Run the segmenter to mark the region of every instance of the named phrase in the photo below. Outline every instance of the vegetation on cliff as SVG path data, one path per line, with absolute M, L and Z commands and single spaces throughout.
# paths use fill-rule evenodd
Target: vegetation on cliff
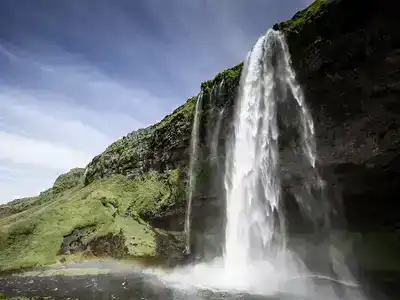
M 303 10 L 296 13 L 291 20 L 285 21 L 280 24 L 280 28 L 283 29 L 295 31 L 299 31 L 304 26 L 311 25 L 311 23 L 314 23 L 315 19 L 319 17 L 323 14 L 327 7 L 329 0 L 315 0 L 310 6 Z
M 82 186 L 83 182 L 83 180 L 82 179 L 85 173 L 85 169 L 83 168 L 73 168 L 75 169 L 71 169 L 68 173 L 63 174 L 58 177 L 54 183 L 52 190 L 53 194 L 56 194 L 61 193 L 67 190 Z
M 229 87 L 236 88 L 238 85 L 243 67 L 243 63 L 240 63 L 234 67 L 226 70 L 216 75 L 213 79 L 208 81 L 202 82 L 201 87 L 201 89 L 205 95 L 210 94 L 213 88 L 217 86 L 222 83 L 223 81 L 225 85 Z
M 133 178 L 137 176 L 142 175 L 151 170 L 161 171 L 174 169 L 186 164 L 187 153 L 182 153 L 178 159 L 165 156 L 175 149 L 185 149 L 189 142 L 191 126 L 195 107 L 195 98 L 191 98 L 183 105 L 178 108 L 157 124 L 133 132 L 112 144 L 101 154 L 95 157 L 88 166 L 85 178 L 85 184 L 88 184 L 97 179 L 106 178 L 114 174 L 120 174 Z
M 316 56 L 323 48 L 330 47 L 330 43 L 335 39 L 340 38 L 353 32 L 360 29 L 363 31 L 368 21 L 379 15 L 389 17 L 395 10 L 393 1 L 389 1 L 387 5 L 383 5 L 377 1 L 351 0 L 315 0 L 312 4 L 305 9 L 296 13 L 291 20 L 274 25 L 274 29 L 283 31 L 286 36 L 294 65 L 299 72 L 308 65 L 312 65 L 312 61 L 302 59 L 306 56 Z M 354 41 L 349 36 L 348 47 L 347 51 L 342 51 L 338 49 L 334 52 L 347 52 L 362 51 L 359 49 L 351 49 L 354 45 Z M 357 45 L 357 47 L 362 49 L 363 45 Z M 330 55 L 336 55 L 336 53 L 331 52 Z M 393 6 L 393 9 L 389 8 Z

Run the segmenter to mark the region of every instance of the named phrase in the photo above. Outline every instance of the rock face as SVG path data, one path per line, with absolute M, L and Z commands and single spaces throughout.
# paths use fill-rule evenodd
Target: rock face
M 326 195 L 332 212 L 338 211 L 344 215 L 343 219 L 332 216 L 333 227 L 338 230 L 346 228 L 357 235 L 356 239 L 375 244 L 384 243 L 393 250 L 387 258 L 391 262 L 385 264 L 385 268 L 399 268 L 400 260 L 395 253 L 399 251 L 400 205 L 397 200 L 400 190 L 396 183 L 400 180 L 400 108 L 400 35 L 398 30 L 400 23 L 395 13 L 395 1 L 387 1 L 384 6 L 380 1 L 351 1 L 345 0 L 329 1 L 317 0 L 305 11 L 297 13 L 293 19 L 275 26 L 285 33 L 298 79 L 303 87 L 308 105 L 314 119 L 316 131 L 318 159 L 317 163 L 319 172 L 326 183 Z M 291 147 L 287 144 L 281 147 L 283 159 L 282 170 L 296 176 L 296 170 L 290 163 Z M 289 222 L 293 231 L 305 231 L 304 224 L 298 221 L 301 216 L 295 207 L 291 207 Z M 353 246 L 355 251 L 365 258 L 362 264 L 379 268 L 379 263 L 371 263 L 372 256 L 359 247 L 364 244 L 355 242 Z M 290 185 L 285 192 L 284 201 L 290 199 Z M 229 106 L 235 102 L 224 99 Z M 234 88 L 228 93 L 231 99 Z M 227 119 L 224 123 L 229 125 L 229 113 Z
M 338 210 L 345 216 L 344 220 L 336 220 L 334 225 L 338 230 L 344 227 L 357 234 L 353 246 L 362 266 L 368 269 L 399 269 L 400 261 L 398 254 L 400 238 L 400 205 L 397 200 L 400 190 L 396 185 L 400 178 L 400 129 L 400 91 L 398 87 L 400 83 L 399 63 L 400 35 L 396 28 L 400 28 L 400 23 L 395 13 L 395 1 L 387 1 L 384 6 L 380 1 L 342 1 L 316 1 L 313 5 L 315 9 L 312 14 L 300 13 L 293 20 L 280 24 L 279 28 L 286 32 L 294 66 L 304 89 L 307 101 L 315 122 L 318 156 L 318 167 L 323 178 L 327 184 L 331 208 Z M 378 262 L 376 258 L 379 244 L 388 249 Z
M 294 20 L 282 23 L 279 27 L 286 32 L 296 71 L 305 91 L 307 101 L 315 121 L 319 162 L 319 166 L 324 177 L 339 186 L 345 214 L 350 228 L 359 231 L 385 231 L 399 228 L 399 202 L 395 200 L 399 191 L 395 183 L 399 180 L 400 112 L 399 108 L 400 92 L 398 87 L 400 83 L 400 53 L 400 35 L 396 28 L 400 28 L 400 21 L 394 13 L 395 1 L 387 1 L 384 6 L 378 1 L 342 1 L 317 1 L 314 6 L 319 3 L 319 10 L 307 18 L 301 12 Z M 299 22 L 299 18 L 304 18 L 303 23 Z

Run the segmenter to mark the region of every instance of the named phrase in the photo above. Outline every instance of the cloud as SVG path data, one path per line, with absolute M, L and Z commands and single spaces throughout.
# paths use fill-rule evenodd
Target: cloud
M 101 152 L 110 144 L 133 130 L 154 123 L 166 114 L 156 106 L 161 100 L 146 90 L 131 88 L 105 74 L 100 70 L 82 59 L 60 51 L 56 55 L 62 57 L 64 62 L 46 62 L 47 58 L 2 47 L 1 53 L 10 61 L 16 81 L 11 80 L 0 82 L 0 204 L 18 197 L 34 195 L 40 191 L 51 186 L 57 176 L 75 167 L 85 167 L 93 157 Z M 25 70 L 31 78 L 26 78 L 21 74 Z
M 125 132 L 116 130 L 113 135 L 106 135 L 93 127 L 97 118 L 105 118 L 102 120 L 112 120 L 107 114 L 103 115 L 99 114 L 94 121 L 90 121 L 92 116 L 83 110 L 76 114 L 77 118 L 73 118 L 74 113 L 68 106 L 61 103 L 57 105 L 56 109 L 49 106 L 37 106 L 39 100 L 16 92 L 5 94 L 4 90 L 0 95 L 0 194 L 0 203 L 24 196 L 31 196 L 46 188 L 50 187 L 56 177 L 74 167 L 85 167 L 92 157 L 100 152 L 109 144 Z
M 31 164 L 41 166 L 48 169 L 53 168 L 57 170 L 67 170 L 75 165 L 82 166 L 86 165 L 92 157 L 81 151 L 80 150 L 55 144 L 44 140 L 37 140 L 30 138 L 28 138 L 15 134 L 0 132 L 0 139 L 2 142 L 0 146 L 0 160 L 5 160 L 17 164 Z
M 8 161 L 0 160 L 0 203 L 27 196 L 33 196 L 37 195 L 46 188 L 51 186 L 56 178 L 60 173 L 60 171 L 55 169 L 47 169 L 42 166 L 26 165 L 19 163 L 15 164 Z

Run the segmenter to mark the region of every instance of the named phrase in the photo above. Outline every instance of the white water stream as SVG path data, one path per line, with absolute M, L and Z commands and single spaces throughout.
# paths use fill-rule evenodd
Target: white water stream
M 189 192 L 187 206 L 185 224 L 186 249 L 186 253 L 190 253 L 191 243 L 191 239 L 190 235 L 191 227 L 192 206 L 193 198 L 196 186 L 196 168 L 198 159 L 199 143 L 199 130 L 201 110 L 202 104 L 203 95 L 201 92 L 197 97 L 196 101 L 194 118 L 191 135 L 190 155 L 189 170 Z
M 283 36 L 279 31 L 270 30 L 259 39 L 248 55 L 243 68 L 234 118 L 234 136 L 231 145 L 227 145 L 225 176 L 226 202 L 226 221 L 225 244 L 223 256 L 210 263 L 203 263 L 179 269 L 167 276 L 167 281 L 181 286 L 234 291 L 244 291 L 255 294 L 271 295 L 283 292 L 309 299 L 340 299 L 329 284 L 322 290 L 317 290 L 311 278 L 319 277 L 310 273 L 299 258 L 287 248 L 285 222 L 280 203 L 281 199 L 281 180 L 279 172 L 280 153 L 278 147 L 278 139 L 280 135 L 278 123 L 278 106 L 286 101 L 295 101 L 297 112 L 300 150 L 303 160 L 298 162 L 299 168 L 307 168 L 304 172 L 315 169 L 316 156 L 313 121 L 306 107 L 302 90 L 295 78 L 295 74 L 291 66 L 289 51 Z M 198 126 L 198 109 L 196 109 L 192 138 L 191 178 L 197 154 L 195 150 L 198 140 L 196 134 Z M 311 196 L 309 200 L 303 197 L 299 203 L 312 219 L 314 215 L 312 207 L 321 207 L 314 201 L 322 201 Z M 315 170 L 314 182 L 312 186 L 319 186 L 321 181 Z M 190 220 L 189 214 L 186 229 L 189 238 Z M 189 198 L 189 213 L 191 210 L 192 193 Z M 361 299 L 360 294 L 354 295 L 350 299 Z M 308 188 L 309 181 L 302 183 Z

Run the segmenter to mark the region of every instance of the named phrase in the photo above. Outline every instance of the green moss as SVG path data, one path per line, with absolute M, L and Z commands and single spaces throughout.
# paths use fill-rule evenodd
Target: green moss
M 309 6 L 305 9 L 297 13 L 292 19 L 287 21 L 280 24 L 280 28 L 285 30 L 294 31 L 300 31 L 304 25 L 311 24 L 326 8 L 329 0 L 316 0 Z
M 135 256 L 156 256 L 156 234 L 149 225 L 138 216 L 149 211 L 154 215 L 161 216 L 170 209 L 174 209 L 178 203 L 183 203 L 185 199 L 182 195 L 179 170 L 175 170 L 165 174 L 150 173 L 133 181 L 121 176 L 114 176 L 106 180 L 97 181 L 81 189 L 67 193 L 62 193 L 51 202 L 40 205 L 0 220 L 0 271 L 47 265 L 55 262 L 64 236 L 69 236 L 75 228 L 85 228 L 93 226 L 94 230 L 84 237 L 83 243 L 87 244 L 102 236 L 110 235 L 116 235 L 122 231 L 125 238 L 125 244 L 128 249 L 128 255 Z
M 155 125 L 155 129 L 150 139 L 148 152 L 159 157 L 166 152 L 171 150 L 176 147 L 188 146 L 190 137 L 196 102 L 196 97 L 192 97 L 183 105 L 173 111 L 173 113 L 167 116 L 161 121 Z
M 274 29 L 278 29 L 285 33 L 291 54 L 292 60 L 296 68 L 300 70 L 303 68 L 298 64 L 303 58 L 305 53 L 310 46 L 324 39 L 330 39 L 342 31 L 346 29 L 347 26 L 353 26 L 351 21 L 354 8 L 350 1 L 339 1 L 315 0 L 309 7 L 299 12 L 290 20 L 274 25 Z M 343 2 L 346 6 L 351 5 L 347 8 L 341 6 Z
M 61 244 L 63 237 L 71 233 L 73 229 L 96 224 L 100 222 L 104 224 L 112 222 L 110 215 L 100 202 L 91 200 L 76 194 L 66 203 L 60 199 L 52 203 L 33 208 L 0 221 L 0 233 L 1 237 L 0 244 L 0 270 L 15 269 L 38 266 L 53 263 Z
M 243 66 L 243 62 L 234 67 L 223 71 L 215 76 L 213 80 L 206 81 L 201 84 L 201 90 L 202 90 L 204 94 L 210 94 L 213 87 L 221 83 L 221 81 L 224 81 L 227 86 L 236 86 L 238 85 Z
M 167 214 L 173 210 L 180 210 L 184 209 L 186 199 L 185 188 L 180 170 L 176 169 L 166 173 L 162 174 L 155 172 L 151 172 L 139 178 L 135 182 L 135 198 L 131 201 L 129 209 L 136 212 L 141 216 L 146 216 L 152 218 L 160 218 Z
M 145 174 L 149 168 L 149 164 L 156 158 L 161 157 L 163 153 L 176 147 L 181 147 L 188 144 L 194 112 L 196 98 L 194 97 L 189 99 L 186 103 L 176 109 L 169 115 L 155 125 L 134 132 L 110 145 L 101 155 L 95 157 L 88 166 L 84 184 L 88 184 L 97 179 L 109 177 L 114 174 L 120 174 L 134 178 Z
M 168 115 L 161 121 L 155 125 L 156 130 L 161 130 L 165 128 L 167 128 L 171 126 L 171 124 L 175 124 L 180 121 L 185 120 L 183 121 L 190 120 L 192 118 L 194 113 L 196 101 L 196 97 L 192 97 L 183 105 L 182 105 L 176 109 L 169 115 Z
M 84 168 L 75 168 L 73 169 L 72 169 L 67 173 L 59 176 L 56 180 L 53 186 L 53 193 L 59 193 L 75 187 L 81 184 L 82 182 L 82 178 L 84 174 L 85 170 Z
M 96 156 L 88 166 L 84 180 L 86 186 L 95 180 L 109 177 L 114 174 L 118 174 L 127 175 L 133 173 L 137 176 L 140 172 L 139 167 L 139 162 L 144 159 L 144 155 L 148 151 L 150 138 L 154 130 L 154 125 L 147 128 L 138 130 L 119 140 L 110 145 L 101 155 Z

